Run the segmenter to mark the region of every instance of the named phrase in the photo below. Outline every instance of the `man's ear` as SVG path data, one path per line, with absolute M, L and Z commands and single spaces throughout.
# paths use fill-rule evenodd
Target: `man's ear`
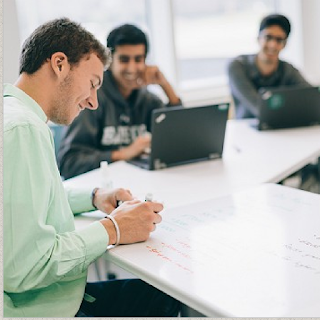
M 70 69 L 70 65 L 69 65 L 67 56 L 63 53 L 61 52 L 57 52 L 52 55 L 50 60 L 52 69 L 55 74 L 60 77 L 63 76 L 64 76 L 68 73 Z

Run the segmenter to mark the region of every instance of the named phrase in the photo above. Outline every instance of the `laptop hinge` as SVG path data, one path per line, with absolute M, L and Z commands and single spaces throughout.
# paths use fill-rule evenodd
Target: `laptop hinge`
M 209 159 L 215 159 L 220 158 L 220 154 L 218 153 L 211 153 L 213 154 L 209 154 L 208 158 L 209 156 Z
M 159 159 L 154 159 L 154 164 L 153 162 L 154 166 L 155 171 L 156 170 L 163 169 L 167 167 L 166 163 L 161 162 L 161 160 Z

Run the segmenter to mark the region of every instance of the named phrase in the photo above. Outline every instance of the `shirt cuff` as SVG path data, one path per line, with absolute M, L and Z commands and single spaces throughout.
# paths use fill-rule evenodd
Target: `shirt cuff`
M 68 197 L 68 199 L 71 209 L 74 214 L 95 210 L 95 209 L 92 204 L 92 201 L 91 196 L 93 188 L 83 188 L 79 189 L 71 188 L 66 187 L 65 189 L 67 193 Z
M 98 221 L 96 221 L 86 227 L 82 229 L 77 230 L 76 232 L 81 239 L 82 239 L 85 244 L 86 250 L 86 264 L 90 265 L 89 264 L 98 257 L 102 255 L 107 249 L 109 241 L 109 236 L 106 230 L 102 224 Z

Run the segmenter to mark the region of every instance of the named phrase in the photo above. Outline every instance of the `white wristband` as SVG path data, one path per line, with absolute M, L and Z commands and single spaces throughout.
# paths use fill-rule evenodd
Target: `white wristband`
M 119 245 L 120 241 L 120 230 L 118 225 L 116 221 L 113 216 L 109 215 L 107 215 L 106 218 L 111 220 L 113 222 L 116 232 L 116 243 L 113 245 L 115 246 Z

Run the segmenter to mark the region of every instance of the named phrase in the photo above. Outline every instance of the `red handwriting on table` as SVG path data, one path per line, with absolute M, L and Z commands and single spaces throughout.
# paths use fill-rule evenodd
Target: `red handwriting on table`
M 162 251 L 149 245 L 146 246 L 146 247 L 149 251 L 150 252 L 154 254 L 158 257 L 164 260 L 173 264 L 179 268 L 190 273 L 195 273 L 187 267 L 181 264 L 181 263 L 174 260 L 162 253 Z

